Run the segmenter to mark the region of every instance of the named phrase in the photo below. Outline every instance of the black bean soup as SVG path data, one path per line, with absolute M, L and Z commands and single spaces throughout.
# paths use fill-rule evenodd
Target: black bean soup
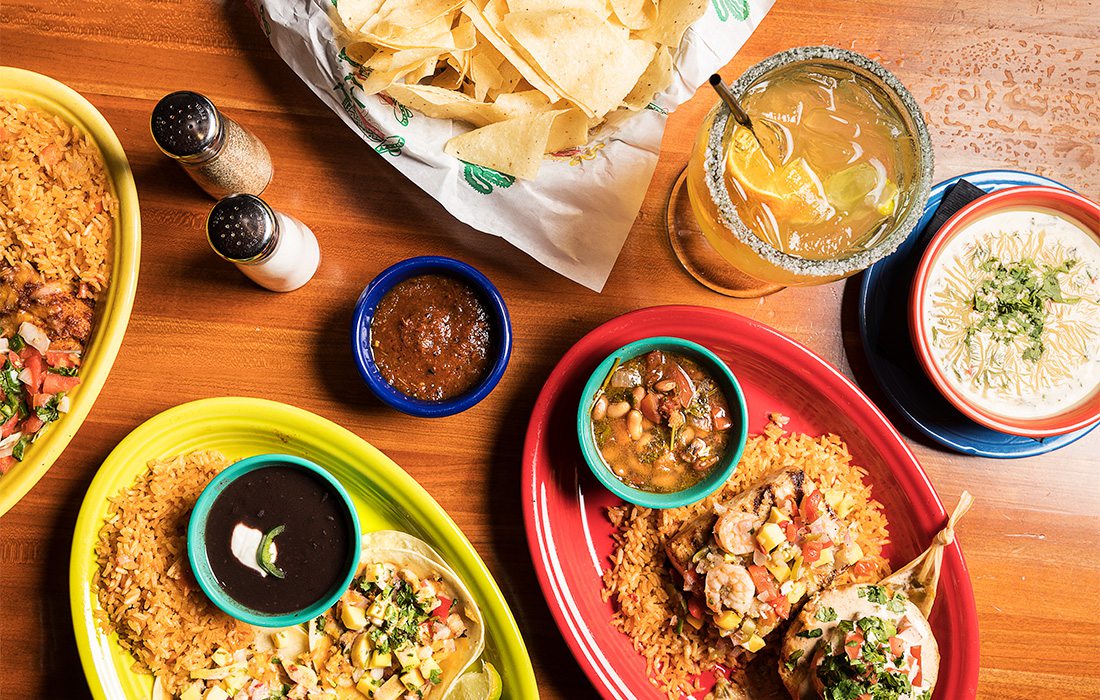
M 344 503 L 332 486 L 310 472 L 290 466 L 269 466 L 244 474 L 228 486 L 213 503 L 206 524 L 206 548 L 212 572 L 226 592 L 241 604 L 259 612 L 274 615 L 291 613 L 316 603 L 340 585 L 348 570 L 350 539 L 354 537 Z M 233 553 L 235 535 L 238 552 Z

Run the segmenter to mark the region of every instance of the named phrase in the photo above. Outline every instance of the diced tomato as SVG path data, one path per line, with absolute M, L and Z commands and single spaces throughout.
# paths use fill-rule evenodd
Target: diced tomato
M 14 432 L 19 420 L 18 411 L 0 427 L 0 438 L 6 438 Z
M 748 571 L 756 587 L 757 592 L 765 602 L 769 602 L 778 595 L 778 591 L 772 576 L 763 566 L 755 565 L 748 565 Z
M 864 693 L 859 696 L 858 696 L 856 700 L 872 700 L 872 695 L 868 693 Z
M 854 565 L 853 570 L 857 577 L 864 578 L 869 577 L 874 573 L 875 567 L 874 563 L 870 560 L 864 559 Z
M 35 394 L 31 397 L 31 401 L 32 407 L 36 409 L 40 408 L 48 403 L 52 397 L 52 395 L 39 392 Z
M 889 640 L 891 655 L 896 658 L 904 655 L 904 643 L 898 636 L 892 636 Z
M 807 523 L 811 523 L 817 520 L 820 516 L 820 506 L 823 496 L 820 490 L 816 490 L 811 493 L 803 497 L 800 509 L 801 514 L 803 518 Z
M 76 368 L 80 366 L 80 357 L 78 354 L 60 351 L 47 351 L 45 359 L 49 366 L 55 368 L 67 368 L 71 367 Z
M 77 386 L 81 381 L 79 377 L 70 377 L 53 373 L 46 373 L 42 386 L 42 392 L 48 394 L 55 394 L 64 391 L 68 391 Z
M 36 414 L 32 414 L 23 422 L 22 430 L 25 435 L 35 433 L 43 427 L 44 423 Z
M 798 537 L 798 527 L 793 522 L 787 521 L 783 523 L 783 527 L 787 540 L 792 543 L 796 542 Z
M 447 619 L 453 601 L 445 596 L 439 596 L 439 605 L 431 611 L 431 615 L 445 621 Z
M 9 351 L 7 354 L 8 359 L 12 366 L 17 369 L 22 369 L 23 365 L 22 358 L 18 354 L 13 351 Z
M 9 455 L 5 457 L 0 457 L 0 475 L 5 474 L 15 465 L 16 461 L 14 457 Z
M 916 669 L 916 673 L 912 680 L 912 684 L 918 687 L 922 685 L 923 677 L 923 673 L 921 651 L 921 645 L 913 645 L 910 649 L 913 659 L 912 663 Z
M 732 426 L 732 422 L 726 411 L 718 405 L 712 404 L 711 408 L 712 418 L 715 430 L 724 430 L 729 428 Z
M 704 609 L 702 600 L 698 597 L 693 597 L 688 600 L 687 608 L 690 615 L 695 618 L 700 620 L 704 619 Z
M 862 631 L 857 629 L 847 634 L 845 638 L 845 652 L 851 660 L 855 660 L 861 657 L 862 647 L 865 640 Z
M 828 541 L 806 541 L 802 547 L 802 552 L 803 560 L 808 563 L 813 563 L 819 560 L 822 550 L 827 547 L 833 544 Z
M 790 602 L 786 595 L 779 594 L 773 599 L 769 603 L 778 616 L 782 619 L 786 619 L 790 616 L 791 608 Z
M 34 347 L 28 346 L 20 353 L 24 362 L 25 368 L 29 370 L 31 375 L 31 381 L 29 386 L 32 390 L 32 394 L 36 392 L 40 389 L 46 369 L 46 363 L 42 355 Z

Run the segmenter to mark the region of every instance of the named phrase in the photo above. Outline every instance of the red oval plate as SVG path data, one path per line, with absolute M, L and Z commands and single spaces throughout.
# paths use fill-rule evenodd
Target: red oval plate
M 648 680 L 643 657 L 634 651 L 629 638 L 611 625 L 612 606 L 601 599 L 601 577 L 612 549 L 612 530 L 605 508 L 622 502 L 599 485 L 582 460 L 575 431 L 576 408 L 584 383 L 597 364 L 617 347 L 641 338 L 660 335 L 679 336 L 710 348 L 730 365 L 745 391 L 752 433 L 761 432 L 769 412 L 778 411 L 791 418 L 787 430 L 811 434 L 836 433 L 847 443 L 856 463 L 867 468 L 875 497 L 884 504 L 893 540 L 886 553 L 895 569 L 922 552 L 947 521 L 946 512 L 918 461 L 886 418 L 854 384 L 810 350 L 770 328 L 728 311 L 690 306 L 666 306 L 639 310 L 609 321 L 585 336 L 563 357 L 540 392 L 529 426 L 524 449 L 523 503 L 528 542 L 543 592 L 559 627 L 576 658 L 604 699 L 665 698 Z M 968 571 L 957 543 L 945 551 L 938 599 L 930 619 L 941 650 L 941 670 L 934 700 L 970 700 L 975 698 L 979 665 L 979 638 L 976 609 Z

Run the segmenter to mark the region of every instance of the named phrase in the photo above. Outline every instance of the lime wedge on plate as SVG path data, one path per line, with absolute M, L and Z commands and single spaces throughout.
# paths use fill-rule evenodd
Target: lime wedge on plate
M 500 675 L 491 663 L 484 662 L 482 671 L 468 673 L 460 677 L 453 686 L 449 695 L 449 700 L 499 700 L 502 693 L 502 681 Z

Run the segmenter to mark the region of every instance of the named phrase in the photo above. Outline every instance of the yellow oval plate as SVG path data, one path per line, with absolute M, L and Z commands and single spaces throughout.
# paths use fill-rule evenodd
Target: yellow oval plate
M 110 282 L 106 294 L 98 300 L 93 330 L 83 360 L 80 385 L 71 392 L 70 411 L 45 429 L 41 437 L 28 448 L 25 458 L 0 479 L 0 516 L 7 512 L 45 473 L 64 450 L 88 414 L 107 378 L 120 346 L 128 323 L 137 286 L 140 251 L 140 220 L 136 188 L 126 156 L 116 135 L 106 120 L 86 99 L 64 84 L 40 74 L 20 69 L 0 66 L 0 96 L 52 113 L 77 126 L 96 144 L 105 163 L 112 190 L 119 202 L 119 214 L 115 222 L 113 236 L 114 251 Z
M 484 563 L 450 517 L 412 477 L 370 444 L 340 426 L 304 410 L 267 400 L 246 398 L 214 398 L 179 405 L 150 419 L 123 439 L 103 463 L 88 490 L 77 520 L 70 565 L 70 602 L 79 653 L 92 693 L 97 700 L 145 700 L 150 697 L 152 677 L 132 672 L 133 659 L 118 645 L 117 635 L 105 633 L 96 622 L 94 611 L 99 608 L 93 582 L 96 565 L 94 549 L 111 497 L 134 481 L 149 461 L 198 450 L 218 450 L 234 461 L 256 454 L 277 452 L 301 456 L 324 466 L 344 485 L 355 503 L 363 530 L 399 529 L 432 543 L 468 585 L 487 621 L 486 658 L 501 672 L 505 697 L 527 700 L 539 697 L 529 656 L 509 607 Z

